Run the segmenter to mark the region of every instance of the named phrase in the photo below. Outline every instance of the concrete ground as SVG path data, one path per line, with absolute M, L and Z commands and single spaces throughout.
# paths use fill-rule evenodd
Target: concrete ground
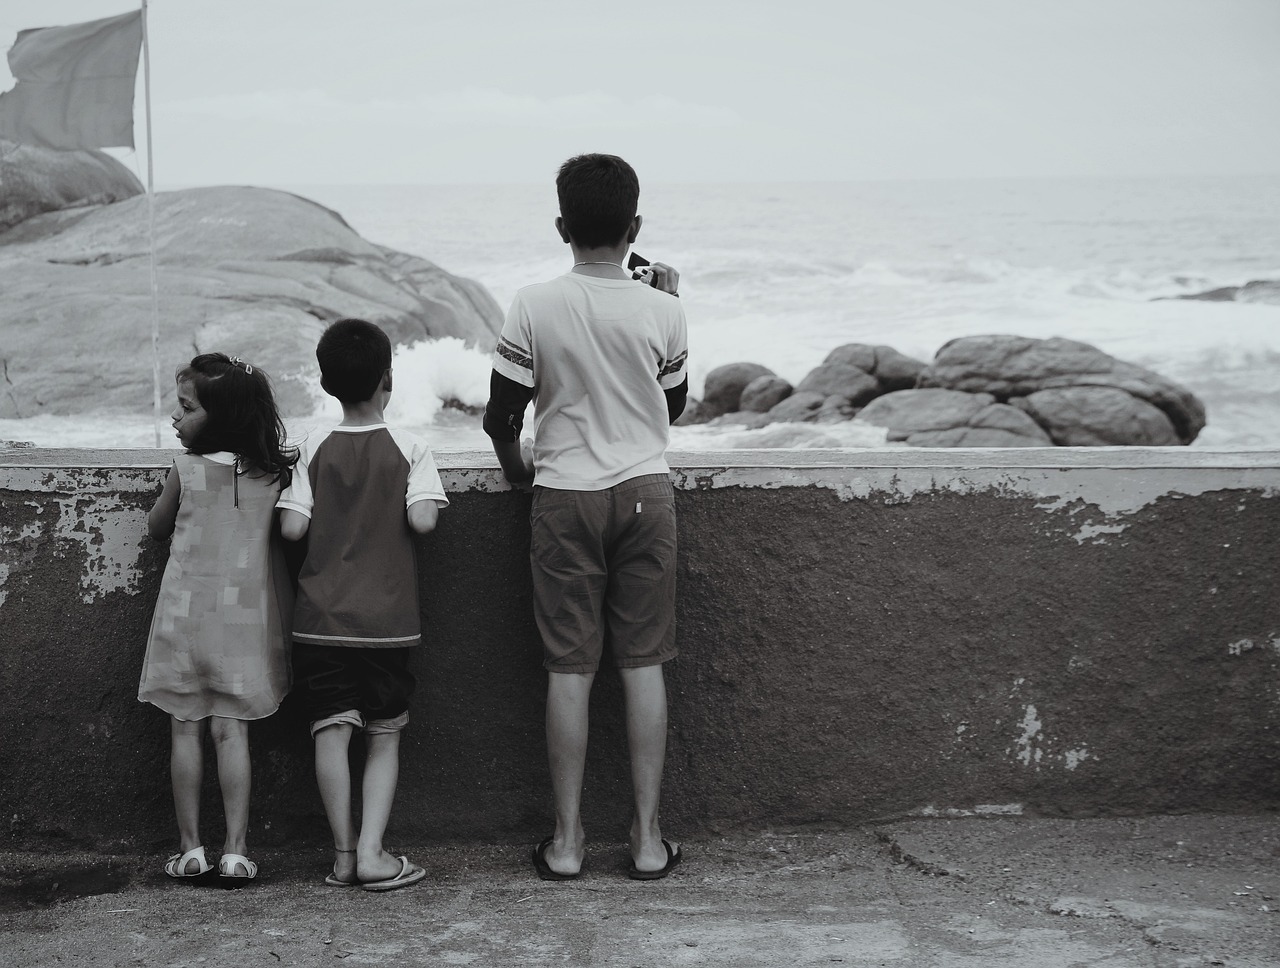
M 174 884 L 160 873 L 161 858 L 0 854 L 0 965 L 147 966 L 419 965 L 536 966 L 822 965 L 999 968 L 1234 966 L 1240 968 L 1280 966 L 1280 816 L 1256 815 L 1066 821 L 1011 818 L 905 820 L 859 829 L 804 829 L 744 833 L 684 842 L 685 862 L 667 880 L 643 884 L 625 879 L 623 847 L 596 846 L 579 881 L 542 883 L 528 864 L 528 846 L 425 845 L 409 852 L 431 875 L 415 887 L 385 894 L 323 887 L 329 857 L 320 850 L 262 854 L 259 882 L 239 892 Z

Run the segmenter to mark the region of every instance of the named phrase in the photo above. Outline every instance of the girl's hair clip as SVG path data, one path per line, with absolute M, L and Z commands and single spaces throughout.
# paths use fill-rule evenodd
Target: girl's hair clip
M 237 356 L 231 358 L 229 361 L 231 365 L 241 367 L 247 375 L 252 375 L 253 371 L 253 366 Z

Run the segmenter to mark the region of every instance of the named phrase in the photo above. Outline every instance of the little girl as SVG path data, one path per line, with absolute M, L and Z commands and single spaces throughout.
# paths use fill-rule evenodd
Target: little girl
M 171 716 L 171 778 L 181 849 L 163 867 L 170 878 L 203 882 L 212 870 L 198 832 L 206 722 L 214 741 L 227 833 L 218 867 L 219 881 L 237 887 L 254 879 L 258 866 L 246 857 L 250 775 L 248 721 L 271 716 L 289 689 L 288 628 L 293 605 L 277 542 L 272 541 L 273 514 L 279 491 L 289 484 L 297 454 L 285 446 L 284 430 L 267 377 L 260 369 L 219 353 L 199 355 L 176 373 L 178 404 L 170 418 L 186 453 L 176 459 L 147 523 L 152 538 L 173 538 L 152 623 L 139 686 L 139 700 L 153 704 Z

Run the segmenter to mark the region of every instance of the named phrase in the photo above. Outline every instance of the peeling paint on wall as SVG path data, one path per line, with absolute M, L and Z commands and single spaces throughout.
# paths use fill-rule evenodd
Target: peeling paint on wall
M 1026 766 L 1036 764 L 1037 769 L 1044 751 L 1035 745 L 1036 738 L 1040 735 L 1043 724 L 1039 719 L 1036 708 L 1033 704 L 1029 704 L 1025 707 L 1022 720 L 1019 725 L 1023 728 L 1023 734 L 1015 742 L 1018 751 L 1014 756 Z
M 68 544 L 80 547 L 83 560 L 79 584 L 81 602 L 90 603 L 113 591 L 134 589 L 139 579 L 146 513 L 131 496 L 140 492 L 153 493 L 159 483 L 155 472 L 142 470 L 0 468 L 0 487 L 16 492 L 36 493 L 47 497 L 45 504 L 25 499 L 20 506 L 32 508 L 41 519 L 16 529 L 0 521 L 0 608 L 7 600 L 6 584 L 31 566 L 38 556 L 51 554 L 66 557 Z
M 928 817 L 949 817 L 996 816 L 1021 816 L 1025 810 L 1022 803 L 1009 803 L 1007 804 L 976 804 L 972 807 L 968 808 L 947 807 L 939 808 L 929 804 L 910 812 L 911 816 Z
M 1094 758 L 1087 748 L 1081 746 L 1081 748 L 1066 751 L 1064 755 L 1066 767 L 1069 771 L 1073 771 L 1085 760 Z

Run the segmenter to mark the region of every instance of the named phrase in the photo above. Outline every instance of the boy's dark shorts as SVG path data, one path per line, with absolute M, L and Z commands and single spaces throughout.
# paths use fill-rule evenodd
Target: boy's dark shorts
M 408 722 L 408 703 L 417 682 L 408 667 L 413 647 L 365 649 L 295 642 L 293 649 L 295 679 L 303 689 L 304 701 L 312 734 L 329 725 L 347 724 L 371 734 L 401 731 Z
M 531 518 L 531 560 L 535 617 L 544 645 L 544 667 L 555 673 L 591 673 L 598 669 L 606 640 L 618 668 L 634 668 L 658 665 L 676 656 L 675 625 L 676 522 L 673 487 L 667 475 L 645 475 L 599 491 L 580 491 L 535 487 Z

